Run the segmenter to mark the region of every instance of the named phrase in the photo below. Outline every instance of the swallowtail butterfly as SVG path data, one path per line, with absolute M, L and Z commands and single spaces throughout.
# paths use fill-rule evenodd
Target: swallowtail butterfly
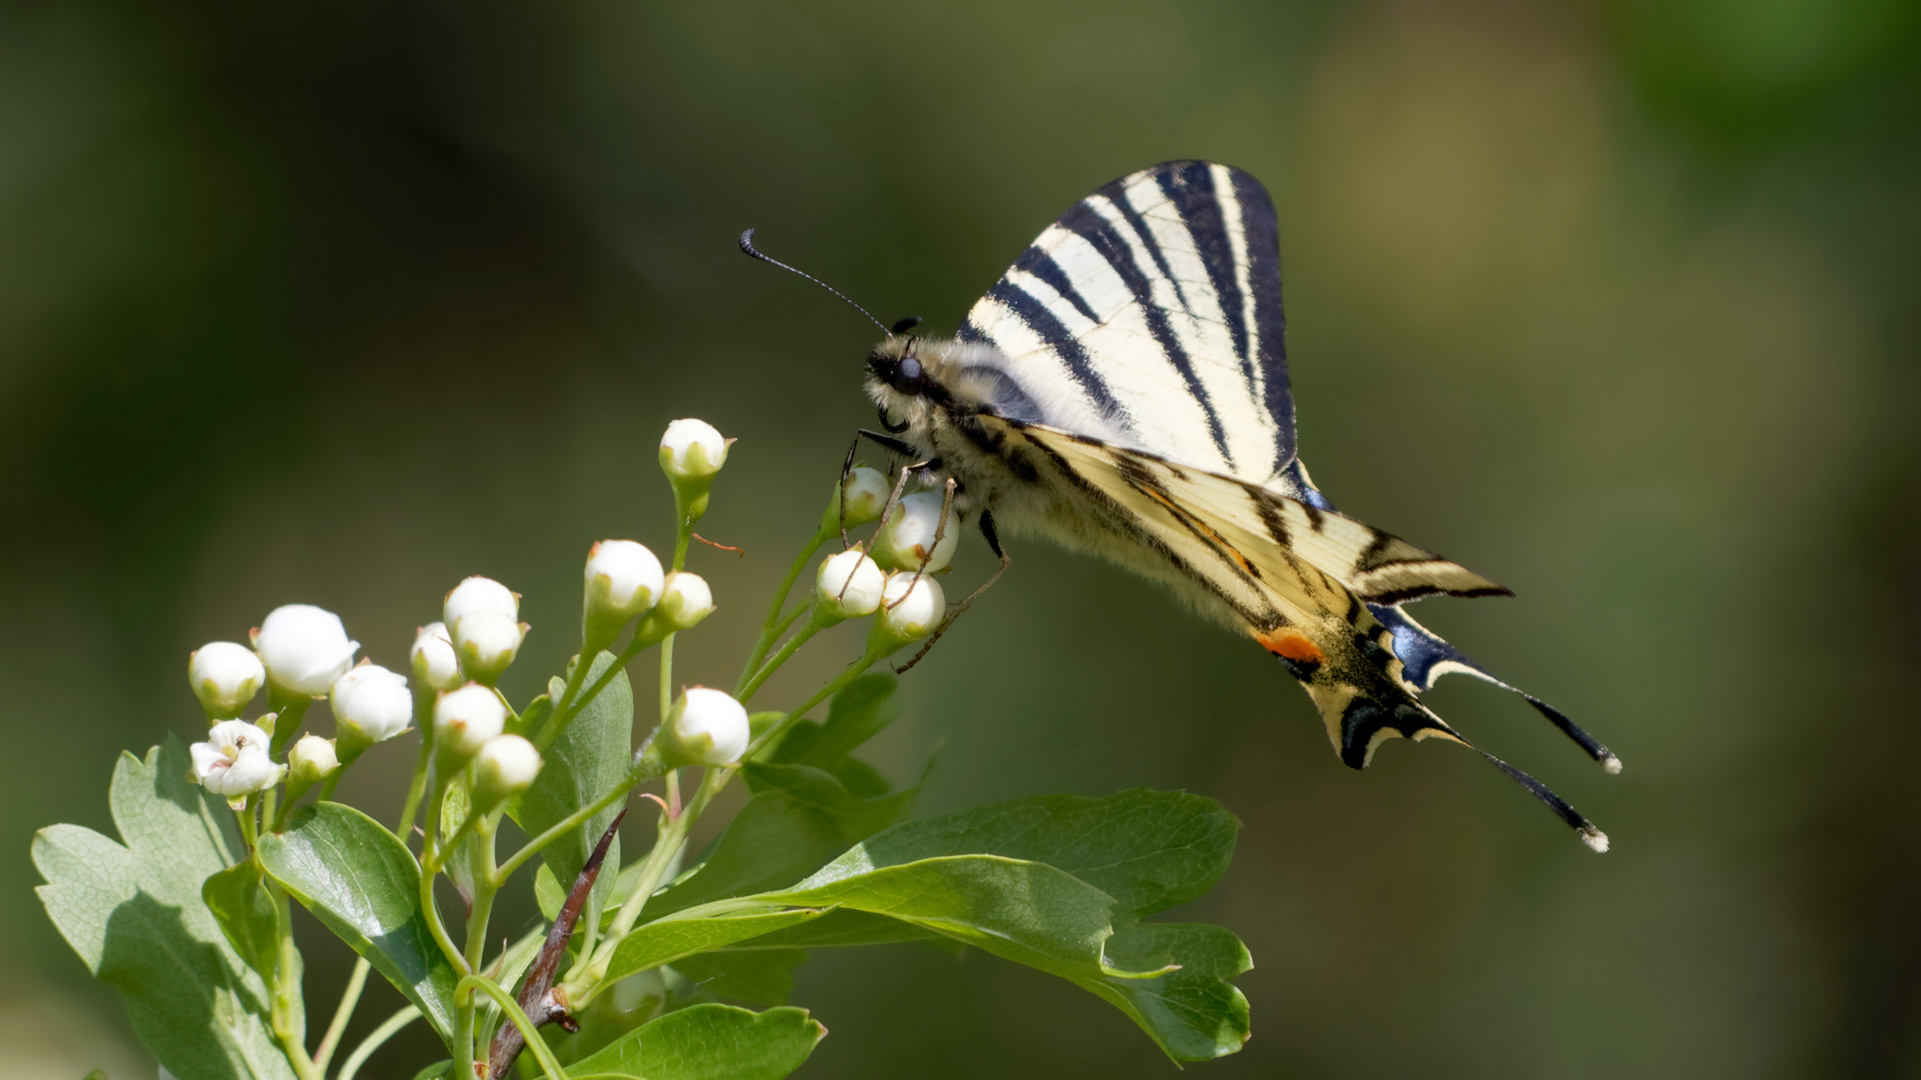
M 1419 700 L 1443 673 L 1469 674 L 1519 695 L 1612 773 L 1620 760 L 1558 710 L 1498 679 L 1405 613 L 1404 604 L 1437 594 L 1465 597 L 1510 595 L 1507 589 L 1451 561 L 1344 515 L 1314 486 L 1298 454 L 1285 351 L 1276 214 L 1266 189 L 1243 170 L 1199 161 L 1174 161 L 1130 174 L 1081 199 L 1041 234 L 970 311 L 954 339 L 913 336 L 904 320 L 868 355 L 866 388 L 893 437 L 880 438 L 954 483 L 956 508 L 975 517 L 998 553 L 997 527 L 1094 553 L 1175 589 L 1203 612 L 1252 637 L 1306 688 L 1343 763 L 1360 770 L 1387 738 L 1442 739 L 1471 747 L 1545 803 L 1597 851 L 1607 850 L 1606 834 L 1535 779 L 1475 746 Z

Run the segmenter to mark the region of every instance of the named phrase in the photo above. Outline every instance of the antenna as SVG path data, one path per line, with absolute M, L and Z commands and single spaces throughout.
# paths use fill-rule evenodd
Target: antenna
M 872 322 L 891 338 L 895 334 L 864 308 L 836 289 L 817 278 L 796 268 L 772 258 L 758 250 L 751 244 L 755 229 L 749 228 L 742 233 L 738 242 L 740 248 L 746 255 L 788 271 L 804 278 L 820 286 L 849 304 Z

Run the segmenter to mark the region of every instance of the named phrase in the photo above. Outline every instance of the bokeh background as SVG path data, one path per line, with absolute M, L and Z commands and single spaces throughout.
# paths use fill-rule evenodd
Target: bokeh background
M 30 832 L 60 819 L 108 828 L 103 787 L 117 753 L 200 727 L 181 674 L 191 647 L 241 635 L 279 602 L 323 603 L 390 666 L 459 576 L 486 572 L 522 590 L 535 632 L 508 684 L 525 697 L 569 650 L 583 550 L 603 535 L 667 543 L 669 508 L 652 449 L 666 420 L 697 414 L 740 438 L 702 531 L 748 553 L 696 552 L 723 607 L 680 647 L 685 679 L 729 680 L 770 587 L 816 513 L 853 428 L 871 420 L 857 387 L 871 329 L 831 297 L 734 251 L 740 228 L 891 318 L 916 313 L 946 332 L 1032 235 L 1075 199 L 1119 174 L 1174 156 L 1229 161 L 1266 180 L 1278 204 L 1303 456 L 1342 507 L 1512 585 L 1516 600 L 1424 603 L 1418 614 L 1503 675 L 1566 708 L 1623 755 L 1625 774 L 1606 778 L 1517 701 L 1479 684 L 1444 685 L 1430 700 L 1475 739 L 1555 785 L 1615 838 L 1599 859 L 1498 775 L 1458 748 L 1390 744 L 1365 776 L 1339 767 L 1304 696 L 1254 646 L 1191 619 L 1161 592 L 1100 565 L 1021 544 L 1012 573 L 904 683 L 905 719 L 873 746 L 884 772 L 909 781 L 938 748 L 926 811 L 1039 792 L 1183 787 L 1221 798 L 1246 822 L 1233 871 L 1190 915 L 1227 924 L 1249 943 L 1255 1036 L 1242 1055 L 1195 1069 L 1208 1077 L 1889 1077 L 1921 1070 L 1921 831 L 1916 828 L 1915 604 L 1920 601 L 1921 7 L 1895 0 L 1618 0 L 1614 2 L 752 3 L 17 0 L 0 9 L 0 714 L 0 1071 L 19 1077 L 152 1077 L 110 993 L 90 983 L 31 893 Z M 1171 1076 L 1173 1067 L 1117 1013 L 1067 985 L 989 958 L 906 948 L 822 954 L 801 969 L 795 996 L 833 1031 L 802 1076 Z M 845 640 L 810 649 L 772 690 L 796 694 L 842 661 Z M 399 751 L 345 789 L 375 807 L 398 802 Z M 310 960 L 309 998 L 330 1002 L 348 961 L 323 950 Z M 367 1075 L 410 1076 L 425 1049 L 398 1043 Z M 990 557 L 970 538 L 959 576 L 982 575 Z M 383 987 L 356 1028 L 386 1012 Z

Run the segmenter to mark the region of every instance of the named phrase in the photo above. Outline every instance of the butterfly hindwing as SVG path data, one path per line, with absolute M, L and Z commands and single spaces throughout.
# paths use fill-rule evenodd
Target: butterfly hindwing
M 1096 515 L 1107 530 L 1130 538 L 1143 560 L 1133 568 L 1163 580 L 1175 575 L 1200 588 L 1234 612 L 1244 628 L 1300 681 L 1320 712 L 1334 748 L 1345 764 L 1363 769 L 1381 742 L 1398 736 L 1418 741 L 1436 737 L 1471 747 L 1543 801 L 1597 849 L 1605 849 L 1606 837 L 1579 813 L 1530 776 L 1481 750 L 1418 700 L 1444 669 L 1461 670 L 1501 684 L 1387 602 L 1370 602 L 1369 593 L 1486 595 L 1506 591 L 1472 571 L 1338 513 L 1285 497 L 1265 488 L 1041 425 L 986 419 L 1010 442 L 1030 447 L 1055 471 L 1054 481 L 1080 494 L 1075 512 Z M 1529 701 L 1586 747 L 1592 740 L 1558 713 L 1528 695 Z M 1604 763 L 1613 756 L 1595 742 L 1588 750 Z
M 1177 160 L 1118 179 L 1079 202 L 1044 232 L 971 310 L 958 338 L 993 346 L 981 362 L 994 368 L 1002 391 L 988 404 L 997 415 L 1067 430 L 1259 483 L 1285 470 L 1295 454 L 1294 412 L 1286 368 L 1276 218 L 1270 197 L 1256 179 L 1230 166 Z

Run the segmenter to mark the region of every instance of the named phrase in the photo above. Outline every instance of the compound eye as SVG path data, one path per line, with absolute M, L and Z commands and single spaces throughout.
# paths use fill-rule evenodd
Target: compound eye
M 920 394 L 923 385 L 924 373 L 920 362 L 912 357 L 904 357 L 897 365 L 888 383 L 898 392 L 911 396 Z

